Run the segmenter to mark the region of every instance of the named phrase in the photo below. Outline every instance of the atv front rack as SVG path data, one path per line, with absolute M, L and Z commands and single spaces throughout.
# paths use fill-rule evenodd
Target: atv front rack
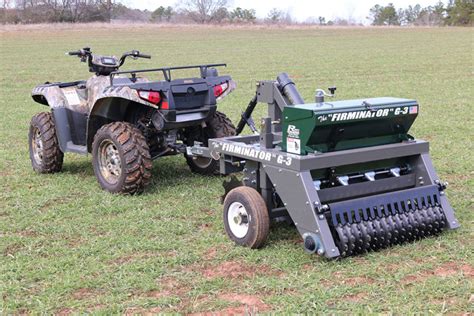
M 167 67 L 159 68 L 145 69 L 137 70 L 117 71 L 110 73 L 110 82 L 113 87 L 113 80 L 116 75 L 125 74 L 131 74 L 132 78 L 135 78 L 137 73 L 156 72 L 162 72 L 165 80 L 170 81 L 172 80 L 171 71 L 175 70 L 194 69 L 200 69 L 200 77 L 204 79 L 207 77 L 207 72 L 208 68 L 219 67 L 225 67 L 228 65 L 224 63 L 219 63 L 215 64 L 209 64 L 197 65 L 185 66 Z

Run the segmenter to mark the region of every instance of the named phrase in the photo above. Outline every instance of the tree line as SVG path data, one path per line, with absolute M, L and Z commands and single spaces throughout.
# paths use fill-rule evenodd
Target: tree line
M 406 8 L 397 8 L 391 3 L 385 6 L 376 5 L 370 9 L 370 18 L 373 25 L 394 25 L 398 26 L 402 25 L 425 26 L 440 26 L 444 25 L 453 26 L 472 26 L 474 22 L 474 0 L 450 0 L 446 5 L 440 1 L 436 4 L 431 6 L 422 7 L 418 4 L 413 6 L 411 5 Z
M 231 8 L 228 0 L 190 0 L 180 1 L 178 5 L 165 7 L 161 6 L 152 11 L 133 9 L 129 8 L 117 0 L 0 0 L 0 23 L 15 23 L 98 22 L 109 22 L 113 20 L 120 20 L 161 23 L 196 23 L 200 24 L 221 23 L 235 23 L 250 24 L 257 23 L 280 24 L 290 24 L 297 23 L 289 11 L 280 10 L 276 8 L 271 9 L 265 18 L 261 19 L 257 18 L 255 10 L 250 8 Z M 391 3 L 385 6 L 377 5 L 370 9 L 368 19 L 375 25 L 431 25 L 463 25 L 472 26 L 474 19 L 474 0 L 450 0 L 447 4 L 440 2 L 432 6 L 423 7 L 416 5 L 398 9 Z M 354 21 L 337 18 L 333 20 L 326 21 L 326 17 L 319 16 L 309 18 L 301 24 L 334 25 L 350 25 L 361 24 Z

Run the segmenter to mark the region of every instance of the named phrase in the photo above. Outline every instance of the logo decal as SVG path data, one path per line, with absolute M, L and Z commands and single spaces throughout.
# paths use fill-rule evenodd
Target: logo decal
M 290 166 L 292 162 L 292 158 L 284 155 L 279 155 L 272 153 L 255 149 L 251 147 L 245 146 L 246 147 L 227 143 L 222 143 L 222 151 L 224 151 L 244 156 L 251 158 L 267 161 L 272 161 L 272 158 L 276 158 L 276 162 L 279 164 L 283 164 L 287 166 Z
M 295 127 L 297 126 L 293 125 L 288 125 L 288 127 L 287 131 L 288 137 L 295 138 L 299 138 L 300 132 L 300 130 Z

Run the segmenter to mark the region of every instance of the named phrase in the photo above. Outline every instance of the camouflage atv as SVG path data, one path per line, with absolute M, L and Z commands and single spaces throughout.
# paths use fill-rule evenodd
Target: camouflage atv
M 151 179 L 152 160 L 167 155 L 184 154 L 191 171 L 209 176 L 218 172 L 217 161 L 210 158 L 197 158 L 186 155 L 186 147 L 198 142 L 207 145 L 207 139 L 235 135 L 235 128 L 231 121 L 222 113 L 217 111 L 216 101 L 222 99 L 236 87 L 230 76 L 219 76 L 215 68 L 226 64 L 217 64 L 123 71 L 118 71 L 128 57 L 135 58 L 152 58 L 135 50 L 123 54 L 120 59 L 113 56 L 103 56 L 92 54 L 90 47 L 67 53 L 88 63 L 89 71 L 95 74 L 87 80 L 61 83 L 46 83 L 33 88 L 32 97 L 36 102 L 49 106 L 52 111 L 39 113 L 32 118 L 29 133 L 29 150 L 33 169 L 40 173 L 53 173 L 61 171 L 64 153 L 69 152 L 86 155 L 91 152 L 94 172 L 101 187 L 109 192 L 134 194 L 142 192 Z M 199 77 L 172 80 L 171 71 L 178 69 L 194 69 L 201 71 Z M 163 80 L 151 81 L 136 74 L 157 72 L 163 75 Z

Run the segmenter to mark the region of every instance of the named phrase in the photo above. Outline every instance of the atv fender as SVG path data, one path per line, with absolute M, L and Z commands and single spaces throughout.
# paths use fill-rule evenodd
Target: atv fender
M 37 102 L 49 106 L 53 115 L 57 137 L 59 142 L 59 146 L 62 152 L 74 152 L 82 154 L 88 153 L 85 149 L 86 133 L 85 135 L 88 110 L 85 98 L 81 97 L 77 94 L 76 87 L 81 84 L 85 84 L 84 80 L 66 83 L 49 83 L 37 86 L 32 90 L 32 98 Z M 65 94 L 69 91 L 76 94 L 78 102 L 75 104 L 70 104 Z
M 87 131 L 87 148 L 89 152 L 91 152 L 92 144 L 95 133 L 104 125 L 116 121 L 126 121 L 132 110 L 158 109 L 158 106 L 144 100 L 139 97 L 137 90 L 129 88 L 128 86 L 112 86 L 106 88 L 100 93 L 91 109 L 88 122 Z

